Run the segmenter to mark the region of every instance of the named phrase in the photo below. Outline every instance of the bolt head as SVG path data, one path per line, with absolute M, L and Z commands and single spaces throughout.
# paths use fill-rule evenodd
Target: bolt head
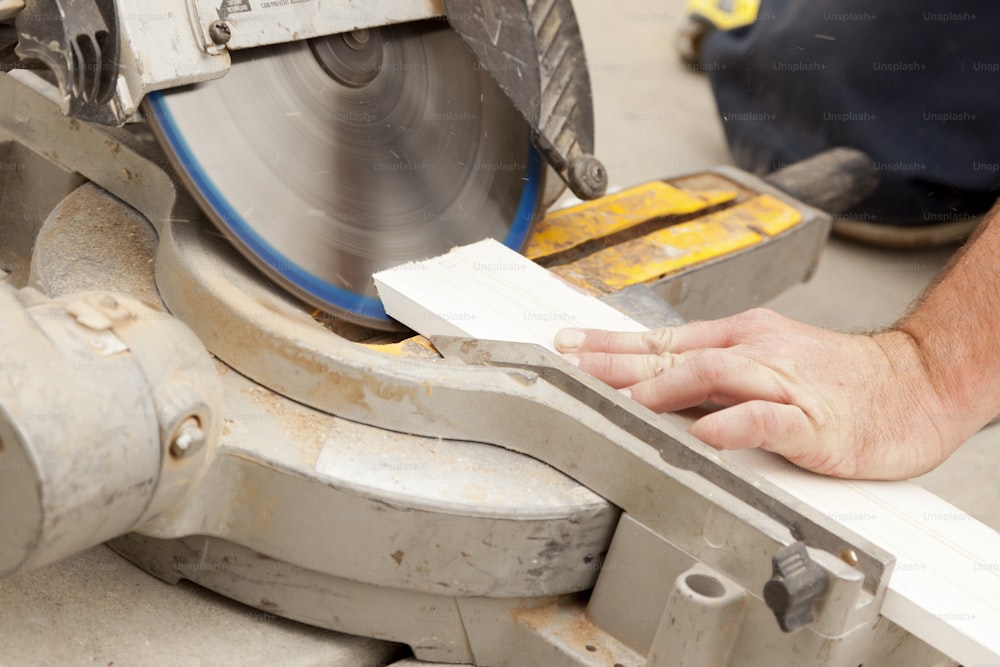
M 177 434 L 171 443 L 169 449 L 171 456 L 177 459 L 181 459 L 188 458 L 200 451 L 205 444 L 206 436 L 199 423 L 195 418 L 189 418 L 181 426 Z
M 220 20 L 212 23 L 209 28 L 209 35 L 214 44 L 221 46 L 227 44 L 230 40 L 232 36 L 232 30 L 228 23 Z
M 572 191 L 580 198 L 590 200 L 604 195 L 608 185 L 608 175 L 602 163 L 593 156 L 584 154 L 573 158 L 570 162 L 568 172 L 568 183 Z
M 344 34 L 343 38 L 345 42 L 351 49 L 360 51 L 365 48 L 369 42 L 371 37 L 370 31 L 366 29 L 358 29 Z

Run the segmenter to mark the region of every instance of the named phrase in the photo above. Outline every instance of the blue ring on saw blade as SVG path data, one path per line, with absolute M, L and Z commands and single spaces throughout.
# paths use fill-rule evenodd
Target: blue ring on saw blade
M 186 167 L 189 177 L 210 206 L 227 222 L 230 229 L 250 250 L 276 272 L 297 287 L 343 309 L 369 318 L 389 320 L 380 299 L 362 296 L 329 283 L 298 267 L 259 235 L 233 208 L 208 177 L 178 129 L 164 101 L 162 92 L 155 92 L 147 96 L 166 139 Z M 530 233 L 539 191 L 541 171 L 541 157 L 529 138 L 528 169 L 518 211 L 503 244 L 519 252 Z

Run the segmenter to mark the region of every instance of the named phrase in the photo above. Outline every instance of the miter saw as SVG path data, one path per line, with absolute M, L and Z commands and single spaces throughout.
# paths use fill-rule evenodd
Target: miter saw
M 39 0 L 19 9 L 11 2 L 18 58 L 43 63 L 57 80 L 62 112 L 81 120 L 120 125 L 144 113 L 182 181 L 217 225 L 261 270 L 292 293 L 328 311 L 354 314 L 375 326 L 390 326 L 370 283 L 373 270 L 445 251 L 455 245 L 493 235 L 518 249 L 524 244 L 542 197 L 542 159 L 583 198 L 602 195 L 607 181 L 602 165 L 593 156 L 593 116 L 580 36 L 571 8 L 564 3 L 457 3 L 457 8 L 433 0 L 357 3 L 210 1 L 175 7 L 106 0 Z
M 419 660 L 484 665 L 691 665 L 811 663 L 857 664 L 870 657 L 911 665 L 948 663 L 940 653 L 879 615 L 892 557 L 708 450 L 671 421 L 650 414 L 554 358 L 530 348 L 414 338 L 386 317 L 371 288 L 371 272 L 488 236 L 496 237 L 649 325 L 731 312 L 807 276 L 829 229 L 829 217 L 750 175 L 727 169 L 652 183 L 601 198 L 608 177 L 593 154 L 593 121 L 584 55 L 572 8 L 565 0 L 462 2 L 196 0 L 154 5 L 122 0 L 0 0 L 4 73 L 0 77 L 0 260 L 0 574 L 41 566 L 102 542 L 166 582 L 186 579 L 267 612 L 330 629 L 390 641 L 369 662 L 399 658 L 399 644 Z M 538 221 L 564 183 L 586 201 Z M 801 171 L 775 180 L 803 184 Z

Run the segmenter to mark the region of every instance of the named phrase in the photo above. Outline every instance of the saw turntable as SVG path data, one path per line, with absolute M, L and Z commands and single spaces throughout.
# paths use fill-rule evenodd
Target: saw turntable
M 0 0 L 0 357 L 0 575 L 40 567 L 104 542 L 137 566 L 171 584 L 184 579 L 270 614 L 384 642 L 343 664 L 616 665 L 951 664 L 947 646 L 902 628 L 882 613 L 894 556 L 735 463 L 716 456 L 674 424 L 644 412 L 538 350 L 515 345 L 493 349 L 487 364 L 455 342 L 435 345 L 402 329 L 384 313 L 370 277 L 379 270 L 492 236 L 649 326 L 735 312 L 808 277 L 828 232 L 829 217 L 774 186 L 835 209 L 856 178 L 829 200 L 831 171 L 810 164 L 764 180 L 726 168 L 606 194 L 607 174 L 594 154 L 590 83 L 574 11 L 567 0 L 420 1 L 212 0 L 151 4 L 128 0 Z M 584 202 L 545 215 L 566 186 Z M 842 167 L 857 156 L 838 154 L 817 163 Z

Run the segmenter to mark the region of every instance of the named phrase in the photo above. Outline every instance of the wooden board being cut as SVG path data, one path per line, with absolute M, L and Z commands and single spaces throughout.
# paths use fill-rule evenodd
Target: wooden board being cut
M 882 611 L 883 616 L 965 665 L 1000 665 L 1000 535 L 959 509 L 911 482 L 858 482 L 824 477 L 796 468 L 773 454 L 755 450 L 725 454 L 897 557 Z M 578 326 L 623 331 L 640 331 L 646 328 L 596 299 L 581 294 L 544 269 L 494 240 L 457 248 L 447 255 L 381 272 L 374 277 L 388 313 L 423 335 L 441 334 L 541 344 L 553 350 L 553 337 L 559 329 Z
M 555 333 L 566 327 L 602 327 L 625 331 L 643 331 L 645 327 L 600 301 L 584 294 L 525 257 L 494 240 L 488 239 L 477 243 L 456 248 L 447 254 L 419 262 L 409 263 L 375 274 L 374 279 L 387 314 L 424 336 L 447 335 L 539 344 L 552 350 Z

